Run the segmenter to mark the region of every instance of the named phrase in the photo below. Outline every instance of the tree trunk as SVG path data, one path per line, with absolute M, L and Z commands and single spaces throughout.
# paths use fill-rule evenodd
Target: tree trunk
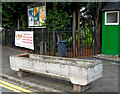
M 42 35 L 43 47 L 43 55 L 45 52 L 45 40 L 44 36 L 45 38 L 43 27 L 42 30 Z
M 80 49 L 80 9 L 78 9 L 78 52 Z
M 56 45 L 55 32 L 55 25 L 53 25 L 53 53 L 54 51 L 53 55 L 55 56 L 56 54 L 56 50 L 55 52 L 56 48 L 55 45 Z M 53 9 L 54 13 L 57 6 L 56 4 L 58 3 L 53 3 Z
M 18 31 L 20 28 L 20 20 L 18 16 Z
M 101 48 L 100 45 L 100 23 L 101 25 L 100 20 L 101 20 L 100 17 L 100 11 L 102 6 L 102 2 L 100 2 L 96 4 L 96 11 L 95 24 L 96 36 L 96 40 L 97 48 L 100 49 Z
M 61 41 L 62 39 L 62 35 L 57 32 L 57 37 L 58 41 Z
M 55 36 L 55 31 L 53 31 L 53 49 L 54 53 L 53 54 L 55 57 L 56 53 L 55 49 L 56 47 L 55 48 L 56 43 Z
M 75 55 L 76 52 L 76 13 L 74 9 L 73 14 L 73 51 Z

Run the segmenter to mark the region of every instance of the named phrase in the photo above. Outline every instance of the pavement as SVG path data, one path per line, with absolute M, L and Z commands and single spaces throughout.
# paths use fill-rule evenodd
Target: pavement
M 57 79 L 49 77 L 43 75 L 39 75 L 34 73 L 29 73 L 29 75 L 21 78 L 19 77 L 17 77 L 17 72 L 12 70 L 10 67 L 9 61 L 9 57 L 10 55 L 14 55 L 23 53 L 25 53 L 19 50 L 15 50 L 15 49 L 4 46 L 2 46 L 2 48 L 0 47 L 2 51 L 2 55 L 0 57 L 0 66 L 2 70 L 1 71 L 0 76 L 6 79 L 17 82 L 30 87 L 33 88 L 34 88 L 40 92 L 73 92 L 73 88 L 71 82 L 59 79 Z M 112 60 L 111 62 L 111 60 L 92 57 L 88 58 L 83 58 L 86 59 L 94 59 L 92 60 L 98 59 L 102 61 L 103 65 L 103 77 L 99 79 L 88 85 L 89 89 L 85 92 L 118 92 L 120 89 L 118 82 L 119 82 L 119 73 L 120 69 L 119 68 L 120 62 Z

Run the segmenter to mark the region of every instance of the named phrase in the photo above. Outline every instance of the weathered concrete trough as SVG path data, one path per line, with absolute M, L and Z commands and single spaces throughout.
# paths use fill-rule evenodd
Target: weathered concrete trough
M 21 72 L 20 70 L 27 71 L 29 71 L 42 74 L 49 75 L 54 77 L 63 78 L 69 80 L 73 85 L 74 91 L 81 91 L 81 86 L 84 86 L 92 82 L 101 77 L 102 77 L 103 73 L 103 66 L 101 62 L 96 60 L 85 60 L 81 59 L 67 58 L 58 57 L 48 56 L 32 54 L 27 55 L 23 54 L 25 55 L 18 55 L 10 56 L 10 65 L 11 69 L 12 69 L 19 72 L 18 73 L 20 76 Z

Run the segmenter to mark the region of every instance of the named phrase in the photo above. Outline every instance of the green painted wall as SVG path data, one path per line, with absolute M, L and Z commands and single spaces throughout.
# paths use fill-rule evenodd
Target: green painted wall
M 119 25 L 119 29 L 118 34 L 118 54 L 120 57 L 120 24 Z M 119 13 L 119 17 L 120 17 L 120 11 Z M 119 21 L 119 22 L 120 23 L 120 18 Z
M 120 55 L 120 25 L 105 25 L 105 12 L 103 12 L 102 15 L 102 54 L 111 55 Z

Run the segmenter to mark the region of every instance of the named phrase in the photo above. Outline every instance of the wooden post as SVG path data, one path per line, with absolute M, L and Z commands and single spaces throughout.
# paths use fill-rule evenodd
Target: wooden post
M 73 91 L 80 92 L 81 92 L 81 86 L 76 84 L 73 84 Z
M 75 55 L 76 51 L 76 13 L 74 9 L 73 14 L 73 52 Z

